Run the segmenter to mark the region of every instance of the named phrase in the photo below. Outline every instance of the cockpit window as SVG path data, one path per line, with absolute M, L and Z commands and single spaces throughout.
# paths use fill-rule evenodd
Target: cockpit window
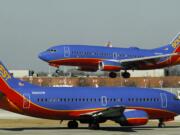
M 58 51 L 54 49 L 48 49 L 47 52 L 51 52 L 52 53 Z

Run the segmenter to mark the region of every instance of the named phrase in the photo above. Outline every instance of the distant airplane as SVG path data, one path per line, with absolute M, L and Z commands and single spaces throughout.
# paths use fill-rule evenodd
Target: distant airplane
M 129 70 L 142 70 L 155 69 L 167 67 L 179 64 L 180 63 L 180 59 L 179 55 L 180 49 L 179 44 L 180 46 L 180 34 L 178 34 L 174 40 L 169 44 L 159 48 L 151 49 L 140 49 L 136 47 L 123 48 L 119 48 L 111 47 L 111 43 L 109 41 L 107 46 L 105 47 L 101 46 L 79 45 L 61 45 L 52 47 L 43 52 L 39 54 L 39 58 L 49 63 L 49 65 L 54 66 L 58 68 L 62 65 L 71 66 L 78 66 L 80 71 L 95 71 L 99 70 L 104 71 L 109 71 L 109 77 L 114 78 L 117 76 L 117 72 L 121 71 L 119 70 L 124 70 L 121 75 L 125 78 L 130 78 L 130 73 L 126 71 Z M 59 71 L 58 69 L 57 72 Z
M 0 106 L 2 109 L 17 113 L 34 117 L 50 119 L 58 120 L 62 121 L 65 120 L 69 120 L 68 124 L 68 128 L 78 128 L 78 121 L 81 123 L 85 123 L 89 124 L 89 128 L 95 129 L 99 128 L 99 124 L 104 122 L 108 120 L 114 121 L 122 126 L 135 126 L 144 125 L 151 119 L 159 119 L 159 127 L 166 127 L 164 122 L 174 120 L 174 117 L 180 114 L 180 102 L 179 97 L 174 94 L 162 90 L 154 89 L 139 88 L 121 87 L 100 87 L 96 88 L 90 87 L 73 87 L 75 88 L 67 87 L 58 88 L 50 87 L 42 87 L 38 86 L 13 78 L 8 71 L 0 61 Z

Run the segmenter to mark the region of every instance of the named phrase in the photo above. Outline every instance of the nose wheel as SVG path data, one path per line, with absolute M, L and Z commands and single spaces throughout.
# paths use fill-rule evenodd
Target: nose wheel
M 76 121 L 69 121 L 68 124 L 68 128 L 71 129 L 77 129 L 78 127 L 78 122 Z
M 58 75 L 60 72 L 60 70 L 58 69 L 55 71 Z
M 158 128 L 165 128 L 166 127 L 165 123 L 161 120 L 159 120 Z

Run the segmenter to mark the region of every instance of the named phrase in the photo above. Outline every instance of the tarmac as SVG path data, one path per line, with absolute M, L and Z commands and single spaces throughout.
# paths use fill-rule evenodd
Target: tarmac
M 180 117 L 177 117 L 175 121 L 166 123 L 166 128 L 157 128 L 158 121 L 150 121 L 147 125 L 138 127 L 121 127 L 117 124 L 113 122 L 109 121 L 104 124 L 100 124 L 101 128 L 98 130 L 92 130 L 88 129 L 88 125 L 84 124 L 80 124 L 78 129 L 68 129 L 67 127 L 67 123 L 66 121 L 61 124 L 60 123 L 60 122 L 55 120 L 51 120 L 39 119 L 20 115 L 1 110 L 0 111 L 0 135 L 37 135 L 35 134 L 42 135 L 72 135 L 70 134 L 77 135 L 93 135 L 91 134 L 100 135 L 179 135 L 180 133 Z

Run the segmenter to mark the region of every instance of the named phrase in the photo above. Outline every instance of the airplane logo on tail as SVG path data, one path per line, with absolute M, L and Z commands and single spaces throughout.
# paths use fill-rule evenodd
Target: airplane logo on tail
M 176 39 L 172 42 L 172 46 L 173 48 L 177 48 L 179 46 L 180 42 L 180 34 L 179 34 Z
M 3 65 L 0 65 L 0 75 L 3 79 L 7 80 L 11 78 L 11 76 L 4 67 Z

